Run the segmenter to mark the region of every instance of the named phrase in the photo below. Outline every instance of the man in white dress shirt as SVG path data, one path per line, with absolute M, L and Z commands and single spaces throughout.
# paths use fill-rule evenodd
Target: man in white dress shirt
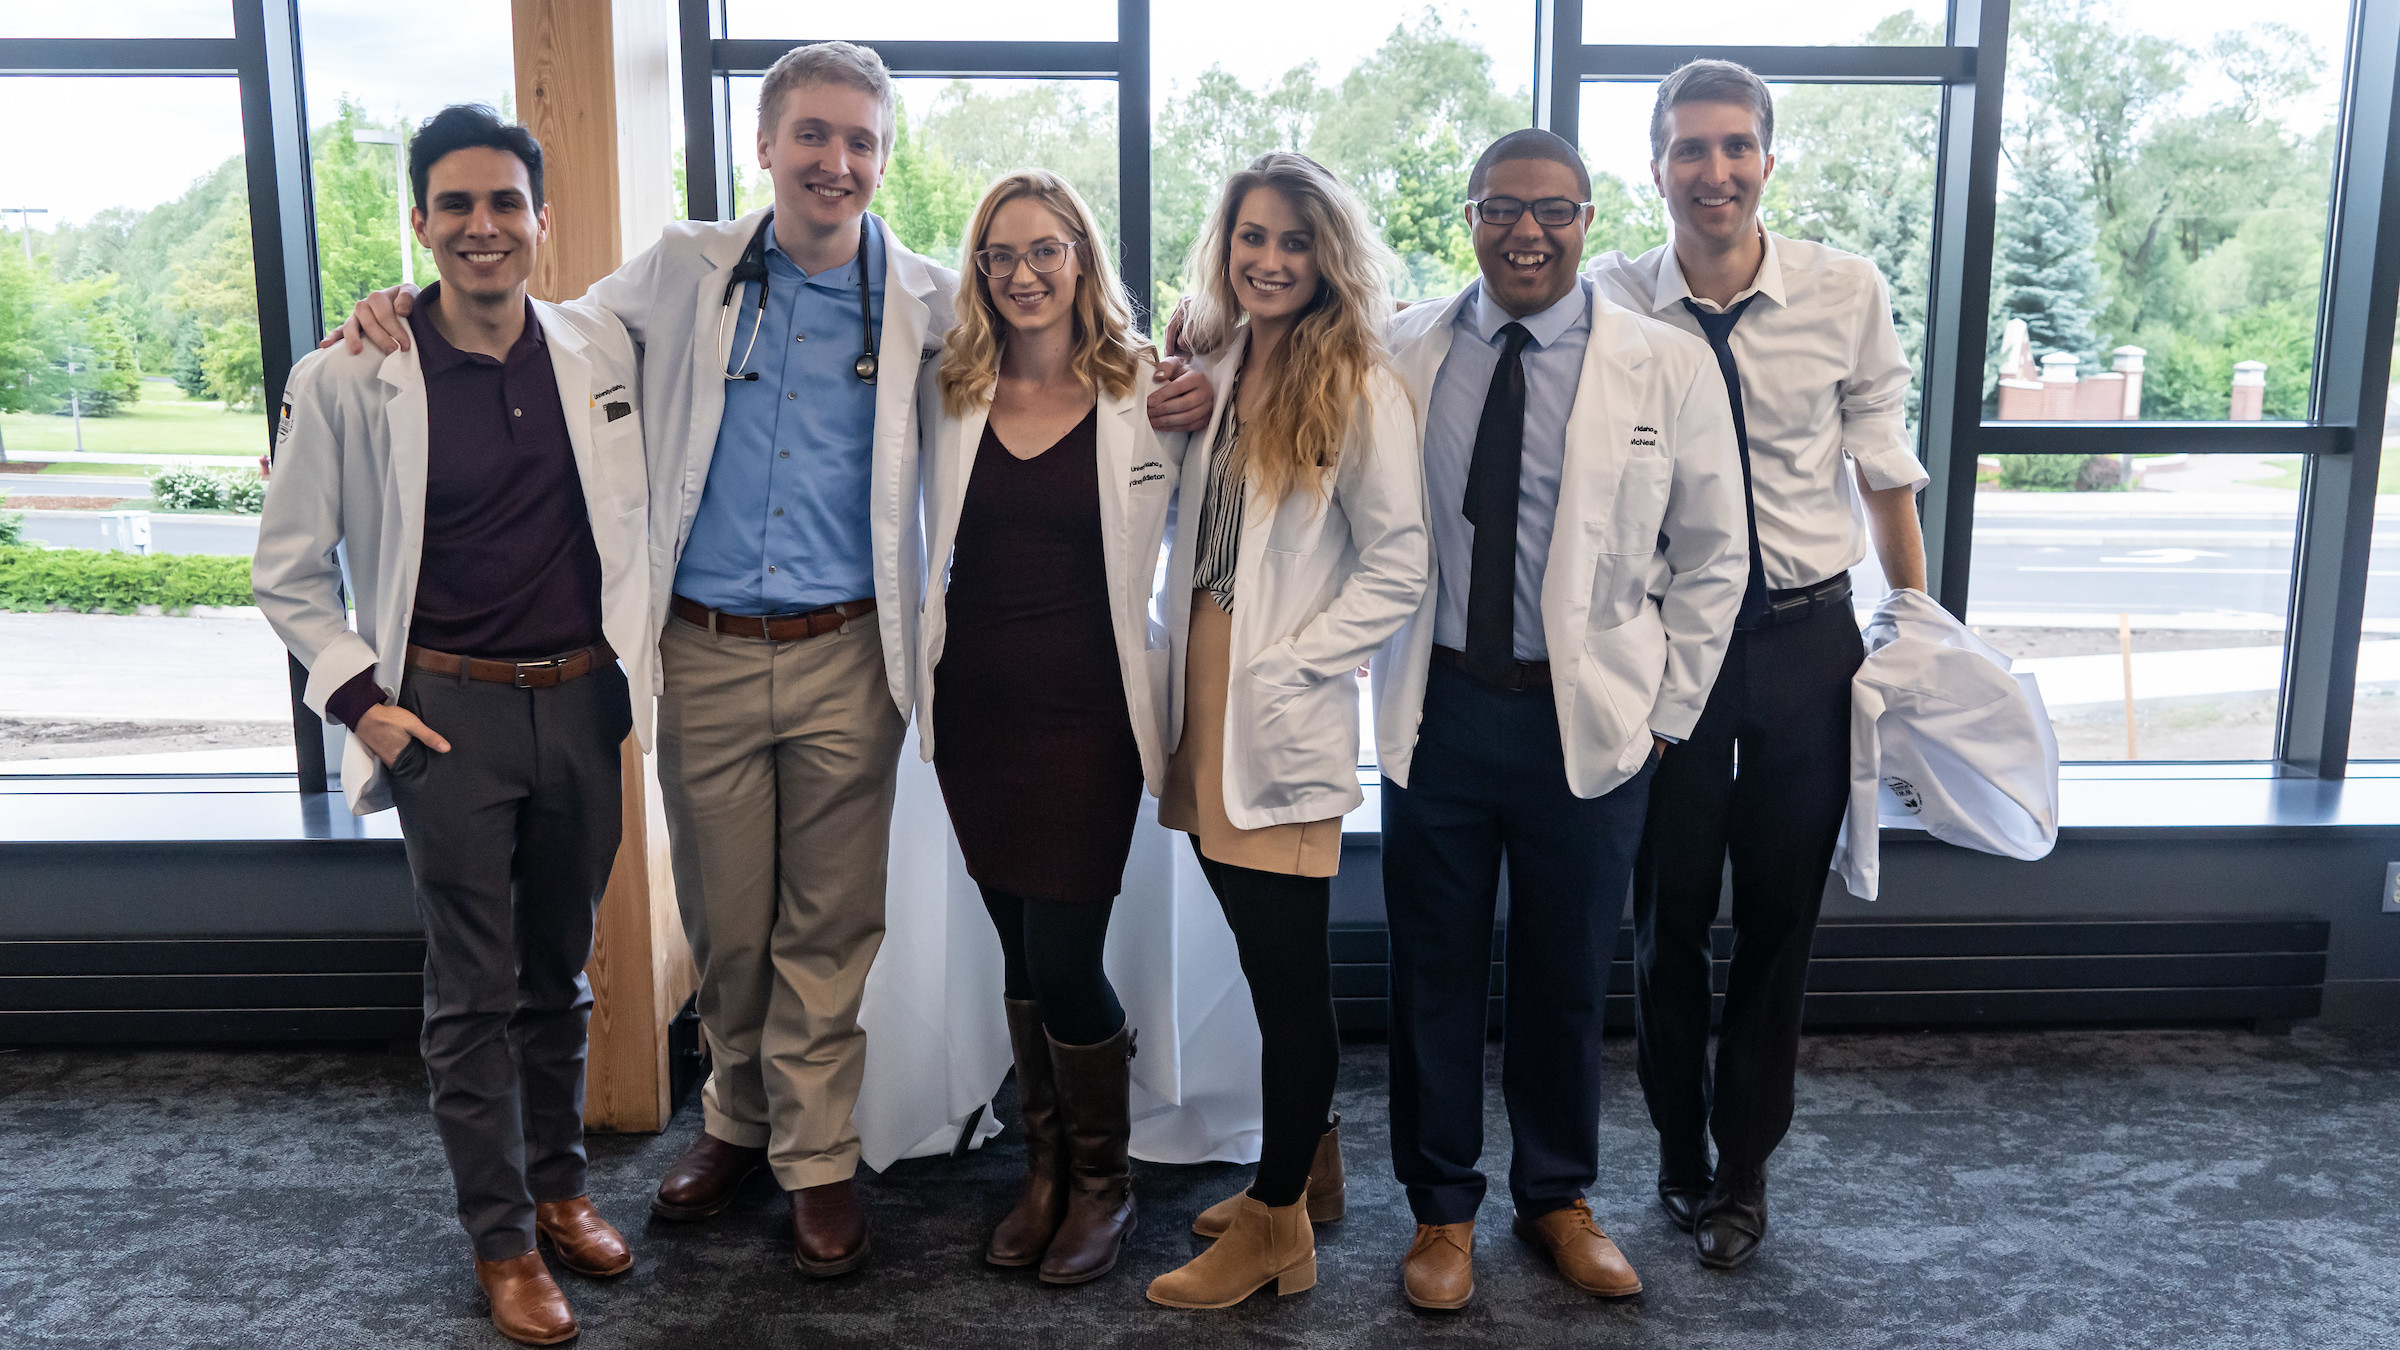
M 1635 884 L 1638 1070 L 1661 1146 L 1658 1192 L 1670 1217 L 1692 1232 L 1703 1264 L 1730 1269 L 1754 1254 L 1765 1233 L 1765 1163 L 1789 1127 L 1808 956 L 1847 795 L 1851 679 L 1864 655 L 1850 606 L 1848 570 L 1864 557 L 1870 533 L 1890 585 L 1923 589 L 1926 563 L 1913 494 L 1928 478 L 1911 448 L 1905 408 L 1911 375 L 1895 331 L 1885 279 L 1868 259 L 1764 231 L 1759 218 L 1762 191 L 1774 168 L 1772 96 L 1757 74 L 1726 61 L 1692 61 L 1661 83 L 1650 126 L 1654 182 L 1668 205 L 1672 242 L 1634 259 L 1611 251 L 1587 270 L 1603 296 L 1708 340 L 1728 389 L 1750 496 L 1752 548 L 1742 611 L 1708 704 L 1687 741 L 1667 751 L 1656 774 Z M 1711 939 L 1731 855 L 1733 948 L 1713 1081 L 1707 1056 L 1711 1005 Z

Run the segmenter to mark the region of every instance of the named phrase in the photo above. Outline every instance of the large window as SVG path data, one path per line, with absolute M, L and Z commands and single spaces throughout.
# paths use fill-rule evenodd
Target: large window
M 1583 42 L 1594 44 L 1669 44 L 1703 39 L 1754 45 L 1937 45 L 1943 41 L 1945 15 L 1937 0 L 1825 0 L 1798 6 L 1783 0 L 1721 0 L 1701 19 L 1692 12 L 1637 5 L 1586 4 L 1583 17 Z

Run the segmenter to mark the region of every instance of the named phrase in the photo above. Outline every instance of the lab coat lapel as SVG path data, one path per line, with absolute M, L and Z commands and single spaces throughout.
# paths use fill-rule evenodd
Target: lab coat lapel
M 571 404 L 576 393 L 584 393 L 589 408 L 592 385 L 590 363 L 580 337 L 567 325 L 552 322 L 546 306 L 535 306 L 542 327 L 564 413 L 575 463 L 586 501 L 587 515 L 597 527 L 606 515 L 614 515 L 615 504 L 606 497 L 607 479 L 592 444 L 588 416 L 578 413 Z
M 688 533 L 707 479 L 724 410 L 730 350 L 745 321 L 743 311 L 756 307 L 756 289 L 746 285 L 727 298 L 727 288 L 745 247 L 766 216 L 762 208 L 721 229 L 703 252 L 712 268 L 697 290 L 692 346 L 692 393 L 680 507 L 681 528 Z
M 1648 344 L 1624 311 L 1595 295 L 1592 319 L 1593 330 L 1580 372 L 1575 401 L 1567 423 L 1557 514 L 1542 586 L 1541 605 L 1545 633 L 1562 708 L 1568 705 L 1580 663 L 1560 656 L 1582 650 L 1596 566 L 1597 539 L 1592 527 L 1609 521 L 1627 447 L 1623 442 L 1631 429 L 1620 424 L 1640 405 L 1640 375 L 1652 355 Z
M 390 392 L 385 404 L 387 495 L 385 504 L 382 555 L 378 560 L 378 577 L 384 579 L 385 594 L 378 597 L 379 631 L 374 635 L 380 666 L 404 645 L 421 564 L 428 465 L 428 414 L 419 354 L 413 346 L 387 355 L 378 370 L 378 377 Z

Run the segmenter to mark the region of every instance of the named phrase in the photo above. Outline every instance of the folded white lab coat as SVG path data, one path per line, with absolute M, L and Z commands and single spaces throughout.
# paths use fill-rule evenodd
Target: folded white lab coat
M 1894 590 L 1877 607 L 1864 633 L 1869 654 L 1853 680 L 1850 802 L 1833 866 L 1851 892 L 1870 901 L 1878 896 L 1880 827 L 1922 828 L 1947 843 L 2028 861 L 2048 855 L 2057 838 L 2059 750 L 2034 675 L 2011 673 L 2011 662 L 1920 590 Z

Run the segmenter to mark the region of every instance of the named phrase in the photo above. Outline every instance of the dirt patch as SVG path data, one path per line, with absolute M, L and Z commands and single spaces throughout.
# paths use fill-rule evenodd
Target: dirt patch
M 0 762 L 263 747 L 288 744 L 294 732 L 289 722 L 50 719 L 0 717 Z
M 130 502 L 146 500 L 141 498 L 74 495 L 76 496 L 21 495 L 11 494 L 6 505 L 12 509 L 45 510 L 101 510 L 115 508 Z

